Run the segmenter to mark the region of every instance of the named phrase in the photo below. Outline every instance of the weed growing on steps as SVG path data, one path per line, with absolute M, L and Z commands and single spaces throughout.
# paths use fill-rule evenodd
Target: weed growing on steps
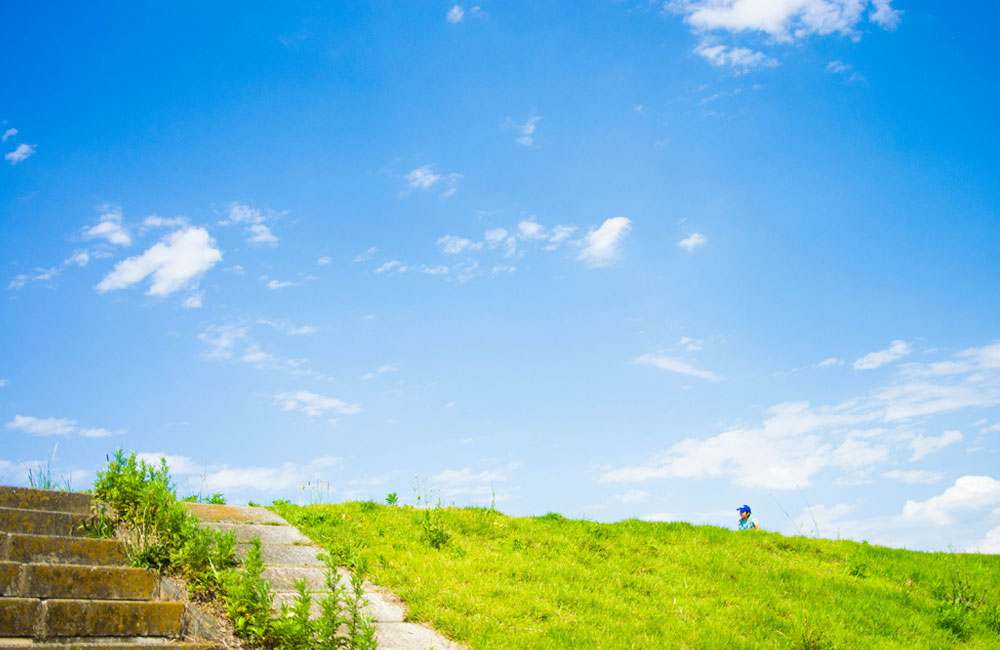
M 176 498 L 165 461 L 158 466 L 137 460 L 135 452 L 127 455 L 119 448 L 113 458 L 109 457 L 106 469 L 98 472 L 93 494 L 111 509 L 106 511 L 99 504 L 88 526 L 88 533 L 98 536 L 115 535 L 124 542 L 127 557 L 132 565 L 181 574 L 186 580 L 192 597 L 208 598 L 218 593 L 222 586 L 219 572 L 235 565 L 235 540 L 232 534 L 201 528 L 197 520 Z
M 292 604 L 282 606 L 277 617 L 272 611 L 273 599 L 269 583 L 262 578 L 263 564 L 259 539 L 254 539 L 244 561 L 243 570 L 230 572 L 227 576 L 226 609 L 235 631 L 253 647 L 268 650 L 375 650 L 377 646 L 374 622 L 364 612 L 363 584 L 367 567 L 360 561 L 353 563 L 349 590 L 339 584 L 337 567 L 331 558 L 326 557 L 325 583 L 328 593 L 319 601 L 320 617 L 311 621 L 312 597 L 303 578 L 295 583 L 297 595 Z
M 131 564 L 178 574 L 184 577 L 192 598 L 220 600 L 237 633 L 251 647 L 263 650 L 375 650 L 374 623 L 362 612 L 365 565 L 358 561 L 349 593 L 339 586 L 337 568 L 330 560 L 327 564 L 326 583 L 330 593 L 320 601 L 321 619 L 310 621 L 311 597 L 304 582 L 296 585 L 299 595 L 291 606 L 283 606 L 277 615 L 272 611 L 273 599 L 269 583 L 263 578 L 264 564 L 259 539 L 254 539 L 240 569 L 236 567 L 234 535 L 200 527 L 198 519 L 177 500 L 166 463 L 151 465 L 119 449 L 104 471 L 98 473 L 94 493 L 100 501 L 86 529 L 94 536 L 117 536 L 123 541 Z M 224 497 L 218 493 L 204 501 L 224 504 Z
M 48 458 L 44 467 L 40 464 L 36 465 L 35 469 L 27 468 L 29 487 L 36 489 L 62 491 L 71 491 L 71 483 L 70 479 L 64 477 L 61 481 L 57 481 L 52 478 L 51 464 L 54 460 L 59 443 L 56 443 L 49 458 Z

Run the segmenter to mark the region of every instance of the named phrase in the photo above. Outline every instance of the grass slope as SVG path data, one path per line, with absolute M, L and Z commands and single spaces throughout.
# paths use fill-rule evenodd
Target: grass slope
M 515 518 L 484 508 L 421 509 L 357 502 L 304 507 L 276 503 L 276 511 L 344 562 L 355 553 L 369 561 L 373 581 L 392 589 L 408 603 L 411 619 L 426 622 L 475 650 L 557 648 L 778 648 L 804 649 L 853 648 L 1000 648 L 1000 556 L 919 553 L 850 542 L 784 536 L 766 532 L 736 532 L 716 527 L 631 520 L 610 524 L 566 519 L 558 515 Z

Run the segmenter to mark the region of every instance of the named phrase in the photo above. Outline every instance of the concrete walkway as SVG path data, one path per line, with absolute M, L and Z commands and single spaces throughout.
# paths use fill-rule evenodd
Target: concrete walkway
M 323 564 L 318 555 L 322 550 L 278 515 L 260 507 L 196 504 L 188 503 L 184 505 L 201 520 L 205 526 L 233 532 L 241 552 L 245 552 L 253 538 L 260 538 L 265 569 L 262 577 L 270 581 L 276 607 L 283 603 L 291 603 L 295 596 L 294 582 L 304 577 L 316 603 L 326 593 Z M 367 602 L 365 609 L 376 623 L 376 633 L 380 650 L 461 650 L 462 646 L 447 639 L 433 630 L 420 624 L 405 622 L 406 610 L 400 599 L 386 590 L 366 582 L 364 595 Z M 345 586 L 350 584 L 347 572 L 341 569 L 340 583 Z

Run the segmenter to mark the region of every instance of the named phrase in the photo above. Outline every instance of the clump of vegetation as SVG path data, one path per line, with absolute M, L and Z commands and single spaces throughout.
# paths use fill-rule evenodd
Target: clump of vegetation
M 235 565 L 235 540 L 232 534 L 200 527 L 197 520 L 176 498 L 168 467 L 163 459 L 158 466 L 137 459 L 135 452 L 127 455 L 119 448 L 104 471 L 98 471 L 93 494 L 111 509 L 96 511 L 90 526 L 91 533 L 104 536 L 114 533 L 123 541 L 131 565 L 164 570 L 183 575 L 193 597 L 209 597 L 219 592 L 222 586 L 221 571 Z
M 321 618 L 310 620 L 312 600 L 304 581 L 296 585 L 298 596 L 291 606 L 283 605 L 277 613 L 273 611 L 273 598 L 268 581 L 263 578 L 264 564 L 259 538 L 253 540 L 241 567 L 237 567 L 234 534 L 201 527 L 197 518 L 178 501 L 165 461 L 155 465 L 138 460 L 134 452 L 127 455 L 119 449 L 103 471 L 98 473 L 93 494 L 102 501 L 88 525 L 89 533 L 100 536 L 116 536 L 124 542 L 128 558 L 133 565 L 162 570 L 182 576 L 193 598 L 220 600 L 237 633 L 249 647 L 265 650 L 372 650 L 376 648 L 374 623 L 362 610 L 364 603 L 362 585 L 367 571 L 363 561 L 354 562 L 349 591 L 339 585 L 337 567 L 331 559 L 326 563 L 326 583 L 329 593 L 319 602 Z M 225 504 L 224 496 L 217 492 L 206 500 L 196 496 L 185 501 Z
M 345 563 L 354 557 L 368 563 L 374 581 L 393 590 L 407 603 L 410 619 L 427 622 L 452 638 L 478 650 L 590 648 L 660 648 L 818 650 L 854 648 L 993 649 L 1000 634 L 1000 556 L 912 552 L 847 541 L 784 536 L 771 532 L 742 533 L 711 526 L 631 520 L 608 524 L 569 519 L 554 513 L 540 517 L 510 517 L 490 508 L 388 506 L 357 502 L 307 507 L 275 503 L 274 510 Z M 430 541 L 428 522 L 447 532 L 447 542 L 435 547 Z

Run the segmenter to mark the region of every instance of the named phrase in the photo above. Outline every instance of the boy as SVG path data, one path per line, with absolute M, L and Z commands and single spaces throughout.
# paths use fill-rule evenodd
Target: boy
M 748 505 L 744 505 L 737 509 L 740 517 L 738 525 L 739 530 L 760 530 L 759 526 L 751 515 L 751 509 Z

